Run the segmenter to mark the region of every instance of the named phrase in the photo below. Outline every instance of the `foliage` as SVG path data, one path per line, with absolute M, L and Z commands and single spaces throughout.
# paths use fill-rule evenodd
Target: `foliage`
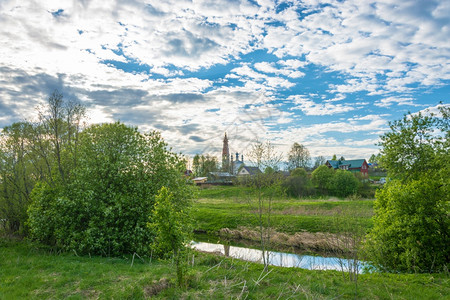
M 159 133 L 140 134 L 136 128 L 126 126 L 120 123 L 92 125 L 81 133 L 76 168 L 72 170 L 71 181 L 64 184 L 42 184 L 37 186 L 32 195 L 33 201 L 29 209 L 29 223 L 32 237 L 47 244 L 53 245 L 66 250 L 74 250 L 78 253 L 85 253 L 107 255 L 118 255 L 124 253 L 147 253 L 154 234 L 148 230 L 146 225 L 153 209 L 156 194 L 163 185 L 171 189 L 180 206 L 185 205 L 190 195 L 189 189 L 181 175 L 184 168 L 184 163 L 179 156 L 170 152 Z
M 331 185 L 332 179 L 334 175 L 335 170 L 325 165 L 322 165 L 313 171 L 311 175 L 312 181 L 315 187 L 318 188 L 321 193 L 323 193 L 330 189 L 331 189 Z
M 313 169 L 316 169 L 322 165 L 324 165 L 326 162 L 326 158 L 323 156 L 319 156 L 315 158 L 314 163 Z
M 434 173 L 433 170 L 441 170 L 443 166 L 448 166 L 447 162 L 450 160 L 448 153 L 450 148 L 449 135 L 449 116 L 450 106 L 441 106 L 441 114 L 444 116 L 441 118 L 432 113 L 421 113 L 405 115 L 402 119 L 390 123 L 390 131 L 380 137 L 381 141 L 379 145 L 382 146 L 380 162 L 383 167 L 388 170 L 389 177 L 394 178 L 398 178 L 404 181 L 410 179 L 418 179 L 429 173 Z
M 189 206 L 186 205 L 180 206 L 178 202 L 166 187 L 162 187 L 158 194 L 156 196 L 156 202 L 153 211 L 153 216 L 149 227 L 156 233 L 155 242 L 152 247 L 162 255 L 168 252 L 172 252 L 176 265 L 177 281 L 179 286 L 183 285 L 186 268 L 185 259 L 186 261 L 186 246 L 191 240 L 192 227 L 190 223 Z
M 310 179 L 307 172 L 304 168 L 297 168 L 292 171 L 289 177 L 287 177 L 283 183 L 283 185 L 286 189 L 287 194 L 292 196 L 297 197 L 305 196 L 313 194 L 313 187 Z
M 218 166 L 218 161 L 216 157 L 208 155 L 200 155 L 198 154 L 194 156 L 193 163 L 193 171 L 196 177 L 206 177 L 210 172 L 214 172 L 218 171 L 219 167 Z
M 65 101 L 59 92 L 55 91 L 50 96 L 46 104 L 37 108 L 39 118 L 34 122 L 19 122 L 3 128 L 0 138 L 0 172 L 1 176 L 0 203 L 0 219 L 6 219 L 11 233 L 20 231 L 25 234 L 24 224 L 27 217 L 26 211 L 30 202 L 30 194 L 37 181 L 43 181 L 51 185 L 58 182 L 63 183 L 69 178 L 76 161 L 78 149 L 78 139 L 83 123 L 82 121 L 85 115 L 85 108 L 72 101 Z
M 385 271 L 428 272 L 442 271 L 449 263 L 450 250 L 448 246 L 450 242 L 448 231 L 450 224 L 447 214 L 449 210 L 448 194 L 440 187 L 440 183 L 428 178 L 421 178 L 404 184 L 397 180 L 392 180 L 382 189 L 377 192 L 375 208 L 377 213 L 374 219 L 374 227 L 370 235 L 371 250 L 378 267 Z
M 368 250 L 374 254 L 372 258 L 375 265 L 381 269 L 389 271 L 420 272 L 434 272 L 447 269 L 450 261 L 450 253 L 448 247 L 450 243 L 449 232 L 450 223 L 448 218 L 450 187 L 449 119 L 450 107 L 440 106 L 440 116 L 429 112 L 410 115 L 390 124 L 391 131 L 385 134 L 381 138 L 382 153 L 381 162 L 388 172 L 388 180 L 383 189 L 376 192 L 376 214 L 374 218 L 374 227 L 369 236 Z
M 0 219 L 7 221 L 7 228 L 10 233 L 14 233 L 18 231 L 27 219 L 26 210 L 30 201 L 29 195 L 34 185 L 35 180 L 33 179 L 32 172 L 33 167 L 30 156 L 28 133 L 30 124 L 24 123 L 15 123 L 4 128 L 1 134 L 0 163 L 0 186 Z
M 294 143 L 291 148 L 289 153 L 288 154 L 288 168 L 289 170 L 293 170 L 297 168 L 307 168 L 309 164 L 310 158 L 310 154 L 308 149 L 303 145 L 296 143 Z
M 351 172 L 343 170 L 336 170 L 333 176 L 331 183 L 331 188 L 334 195 L 341 197 L 346 197 L 356 193 L 358 189 L 359 183 L 358 179 Z
M 381 157 L 381 153 L 376 154 L 378 155 L 372 154 L 371 157 L 369 159 L 369 163 L 378 164 L 380 161 Z

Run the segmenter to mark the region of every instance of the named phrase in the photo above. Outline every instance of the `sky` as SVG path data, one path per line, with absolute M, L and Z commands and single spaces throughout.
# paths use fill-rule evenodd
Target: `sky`
M 388 122 L 399 119 L 406 113 L 434 109 L 441 101 L 445 106 L 450 104 L 450 0 L 323 1 L 219 0 L 192 1 L 178 0 L 64 1 L 0 0 L 0 129 L 17 121 L 30 120 L 36 117 L 36 109 L 56 88 L 67 99 L 78 101 L 88 108 L 89 123 L 120 121 L 137 127 L 143 132 L 158 130 L 174 151 L 190 155 L 206 153 L 220 157 L 223 135 L 227 131 L 231 152 L 247 154 L 255 141 L 270 141 L 278 152 L 286 155 L 294 141 L 306 146 L 312 157 L 323 156 L 329 160 L 333 154 L 349 159 L 366 158 L 380 150 L 377 144 L 380 135 L 389 130 Z

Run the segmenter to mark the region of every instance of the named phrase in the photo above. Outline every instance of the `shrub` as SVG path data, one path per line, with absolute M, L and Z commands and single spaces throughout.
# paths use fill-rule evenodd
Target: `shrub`
M 355 176 L 351 172 L 342 170 L 337 170 L 334 174 L 331 184 L 332 190 L 334 195 L 341 197 L 346 197 L 357 192 L 359 184 L 359 182 Z
M 117 255 L 127 253 L 148 253 L 154 234 L 147 226 L 155 201 L 155 196 L 164 185 L 170 188 L 179 206 L 188 205 L 190 190 L 181 175 L 185 163 L 176 155 L 167 150 L 167 146 L 157 131 L 145 135 L 138 132 L 137 128 L 129 127 L 119 123 L 108 124 L 95 125 L 83 131 L 80 137 L 80 143 L 76 168 L 73 172 L 72 180 L 66 184 L 56 183 L 54 187 L 47 184 L 37 185 L 32 195 L 32 203 L 29 209 L 29 223 L 32 237 L 44 243 L 54 245 L 65 250 L 74 250 L 78 252 L 105 255 Z
M 297 197 L 305 196 L 313 194 L 314 190 L 311 182 L 305 169 L 303 168 L 297 168 L 291 172 L 291 175 L 284 180 L 283 186 L 285 187 L 287 194 Z
M 428 272 L 440 271 L 448 267 L 450 252 L 450 239 L 448 233 L 450 222 L 448 216 L 448 197 L 441 184 L 429 178 L 424 178 L 412 181 L 407 184 L 403 184 L 398 180 L 389 181 L 382 190 L 376 192 L 374 227 L 369 236 L 368 247 L 375 265 L 385 271 Z
M 321 165 L 313 171 L 311 175 L 314 186 L 322 193 L 323 193 L 331 189 L 332 179 L 334 175 L 334 170 L 325 165 Z

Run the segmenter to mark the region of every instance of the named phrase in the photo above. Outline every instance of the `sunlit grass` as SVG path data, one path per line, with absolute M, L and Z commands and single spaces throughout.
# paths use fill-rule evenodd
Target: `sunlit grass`
M 362 299 L 444 299 L 450 292 L 448 275 L 444 274 L 423 275 L 379 274 L 360 274 L 356 296 L 354 283 L 344 279 L 341 273 L 336 271 L 311 271 L 294 268 L 269 267 L 269 273 L 264 273 L 262 265 L 200 253 L 193 253 L 190 257 L 190 266 L 187 277 L 188 286 L 178 289 L 174 283 L 174 269 L 170 261 L 151 260 L 147 256 L 143 262 L 136 257 L 118 258 L 96 257 L 79 257 L 71 253 L 56 253 L 25 242 L 15 242 L 1 241 L 0 246 L 0 299 L 146 299 L 150 298 L 169 299 L 228 299 L 232 298 L 251 299 L 331 299 L 336 298 L 351 299 L 355 298 Z
M 279 195 L 271 199 L 271 217 L 272 227 L 279 232 L 292 233 L 304 231 L 313 232 L 329 232 L 334 233 L 338 232 L 333 226 L 334 217 L 344 211 L 351 211 L 355 223 L 363 226 L 368 230 L 372 227 L 373 199 L 353 200 L 339 199 L 334 197 L 304 198 L 291 198 Z M 216 186 L 210 189 L 200 190 L 199 198 L 194 205 L 194 218 L 196 222 L 196 230 L 214 233 L 223 228 L 235 229 L 241 227 L 255 228 L 258 224 L 257 198 L 254 189 L 239 186 L 225 187 Z

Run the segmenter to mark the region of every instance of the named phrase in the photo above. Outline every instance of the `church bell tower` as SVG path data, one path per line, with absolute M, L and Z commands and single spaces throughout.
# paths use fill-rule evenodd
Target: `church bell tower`
M 227 134 L 225 133 L 223 141 L 222 160 L 222 171 L 225 172 L 229 172 L 230 168 L 230 157 L 228 141 Z

